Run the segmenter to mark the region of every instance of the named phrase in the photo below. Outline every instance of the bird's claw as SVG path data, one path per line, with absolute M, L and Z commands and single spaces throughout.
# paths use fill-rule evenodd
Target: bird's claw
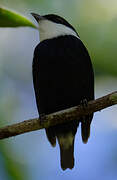
M 80 105 L 84 108 L 83 109 L 87 108 L 88 104 L 88 103 L 87 99 L 84 99 L 80 101 Z
M 46 117 L 45 113 L 41 113 L 43 114 L 40 114 L 39 119 L 39 123 L 42 125 L 45 120 L 46 122 Z

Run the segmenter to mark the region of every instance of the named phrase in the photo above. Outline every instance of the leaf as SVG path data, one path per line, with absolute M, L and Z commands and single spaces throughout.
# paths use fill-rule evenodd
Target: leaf
M 19 27 L 26 26 L 30 27 L 37 28 L 30 20 L 23 16 L 15 12 L 8 10 L 9 9 L 0 8 L 0 27 Z

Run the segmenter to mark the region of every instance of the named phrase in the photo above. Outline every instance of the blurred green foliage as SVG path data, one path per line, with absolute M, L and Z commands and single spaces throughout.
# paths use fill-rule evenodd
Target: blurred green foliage
M 34 0 L 36 1 L 30 0 L 20 0 L 20 4 L 18 0 L 12 0 L 12 4 L 10 0 L 0 0 L 3 5 L 16 10 L 22 12 L 28 16 L 30 16 L 30 12 L 35 12 L 40 14 L 55 13 L 65 17 L 70 22 L 75 26 L 81 38 L 86 45 L 92 58 L 93 63 L 95 68 L 95 72 L 99 74 L 107 74 L 109 73 L 110 75 L 117 76 L 117 50 L 116 52 L 117 42 L 116 34 L 117 28 L 117 2 L 113 0 L 110 2 L 109 0 L 105 1 L 91 0 L 73 0 L 72 2 L 69 0 L 48 0 L 50 1 L 44 0 Z M 18 4 L 20 5 L 18 7 L 17 4 Z M 106 7 L 105 5 L 106 2 Z
M 27 179 L 26 174 L 26 167 L 25 169 L 22 164 L 22 166 L 17 162 L 18 161 L 14 159 L 17 157 L 13 156 L 15 157 L 12 156 L 14 155 L 10 156 L 10 147 L 9 143 L 8 145 L 4 142 L 0 142 L 0 152 L 4 158 L 3 163 L 5 167 L 6 171 L 6 174 L 9 180 L 23 180 Z
M 23 167 L 23 164 L 19 164 L 19 161 L 18 163 L 17 159 L 12 150 L 12 147 L 10 143 L 9 144 L 9 140 L 5 140 L 0 142 L 0 155 L 3 157 L 2 166 L 4 166 L 5 172 L 6 177 L 2 177 L 5 179 L 7 178 L 9 180 L 22 180 L 27 179 L 26 172 L 26 167 Z M 8 124 L 8 121 L 10 124 L 10 122 L 13 117 L 13 113 L 16 108 L 16 104 L 18 104 L 18 101 L 16 96 L 11 93 L 8 94 L 6 89 L 5 91 L 1 86 L 0 91 L 0 100 L 1 98 L 0 107 L 0 127 L 2 127 Z M 2 81 L 1 80 L 1 85 L 2 85 L 3 85 Z M 0 166 L 1 168 L 1 163 Z M 7 90 L 7 87 L 6 88 Z
M 34 22 L 33 16 L 32 18 L 30 14 L 32 12 L 43 14 L 54 13 L 64 17 L 76 28 L 81 39 L 84 43 L 88 50 L 95 68 L 96 75 L 117 76 L 117 39 L 116 35 L 117 29 L 117 1 L 113 0 L 71 0 L 19 0 L 0 0 L 0 7 L 9 9 L 14 10 L 20 14 L 21 13 L 30 18 Z M 13 116 L 15 116 L 16 108 L 18 107 L 20 99 L 24 99 L 23 103 L 27 100 L 29 107 L 29 99 L 32 100 L 28 91 L 30 81 L 27 81 L 31 78 L 27 69 L 28 62 L 32 60 L 32 56 L 35 44 L 33 40 L 39 38 L 34 36 L 26 29 L 17 29 L 17 35 L 14 29 L 10 29 L 6 30 L 0 34 L 0 41 L 2 41 L 0 45 L 1 52 L 0 53 L 0 80 L 1 84 L 0 89 L 0 126 L 12 123 Z M 7 141 L 4 141 L 4 143 L 0 143 L 0 153 L 3 158 L 3 163 L 5 168 L 7 179 L 14 180 L 20 180 L 27 179 L 27 169 L 15 160 L 16 156 L 12 157 L 12 151 L 9 144 L 7 146 Z M 30 23 L 30 21 L 26 22 L 26 19 L 22 19 L 22 16 L 17 16 L 19 19 L 18 25 L 14 15 L 12 16 L 4 16 L 0 18 L 0 23 L 4 26 L 4 22 L 9 26 L 17 26 L 22 25 L 22 22 L 26 23 Z M 22 92 L 23 96 L 18 97 L 18 90 Z M 40 162 L 40 166 L 38 171 L 42 171 L 41 167 L 43 162 Z M 27 111 L 26 107 L 23 106 L 24 110 L 23 113 Z M 29 118 L 31 114 L 28 110 Z M 43 169 L 45 175 L 45 169 Z M 13 84 L 15 86 L 12 88 Z M 12 89 L 14 91 L 11 93 Z M 83 171 L 84 173 L 84 166 Z M 31 63 L 30 66 L 31 69 Z M 18 151 L 17 154 L 18 157 Z

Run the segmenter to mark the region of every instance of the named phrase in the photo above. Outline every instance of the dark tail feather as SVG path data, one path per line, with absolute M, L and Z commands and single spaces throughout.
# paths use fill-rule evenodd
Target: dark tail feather
M 46 134 L 49 141 L 54 148 L 56 145 L 56 137 L 54 131 L 52 127 L 51 127 L 47 129 L 46 130 Z
M 90 136 L 90 126 L 92 118 L 93 115 L 89 116 L 86 116 L 86 118 L 85 116 L 86 120 L 83 120 L 81 123 L 81 127 L 82 141 L 85 143 L 87 143 L 88 139 Z
M 87 122 L 83 122 L 81 123 L 81 127 L 82 141 L 85 143 L 87 143 L 88 139 L 90 135 L 90 124 L 86 123 Z
M 69 141 L 70 139 L 66 137 L 63 138 L 67 138 L 65 140 L 61 141 L 61 138 L 58 138 L 58 140 L 60 148 L 61 163 L 61 168 L 64 170 L 68 168 L 71 169 L 74 167 L 74 138 L 72 134 L 72 138 L 71 141 Z
M 73 148 L 75 147 L 71 146 L 67 149 L 65 149 L 61 147 L 60 149 L 61 153 L 60 151 L 61 159 L 61 168 L 64 170 L 68 168 L 71 169 L 74 167 L 74 155 L 72 154 L 74 154 L 73 150 L 74 152 Z

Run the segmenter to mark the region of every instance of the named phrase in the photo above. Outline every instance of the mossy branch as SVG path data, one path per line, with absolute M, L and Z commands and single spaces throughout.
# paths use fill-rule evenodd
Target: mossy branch
M 32 119 L 28 120 L 15 124 L 0 128 L 0 139 L 3 139 L 14 136 L 37 130 L 50 127 L 51 126 L 58 125 L 56 124 L 66 123 L 73 120 L 78 119 L 85 115 L 91 114 L 92 112 L 96 112 L 113 105 L 117 104 L 117 91 L 97 99 L 92 101 L 88 102 L 88 106 L 85 109 L 80 105 L 67 109 L 57 112 L 44 116 L 44 118 L 43 122 L 40 123 L 39 118 Z

